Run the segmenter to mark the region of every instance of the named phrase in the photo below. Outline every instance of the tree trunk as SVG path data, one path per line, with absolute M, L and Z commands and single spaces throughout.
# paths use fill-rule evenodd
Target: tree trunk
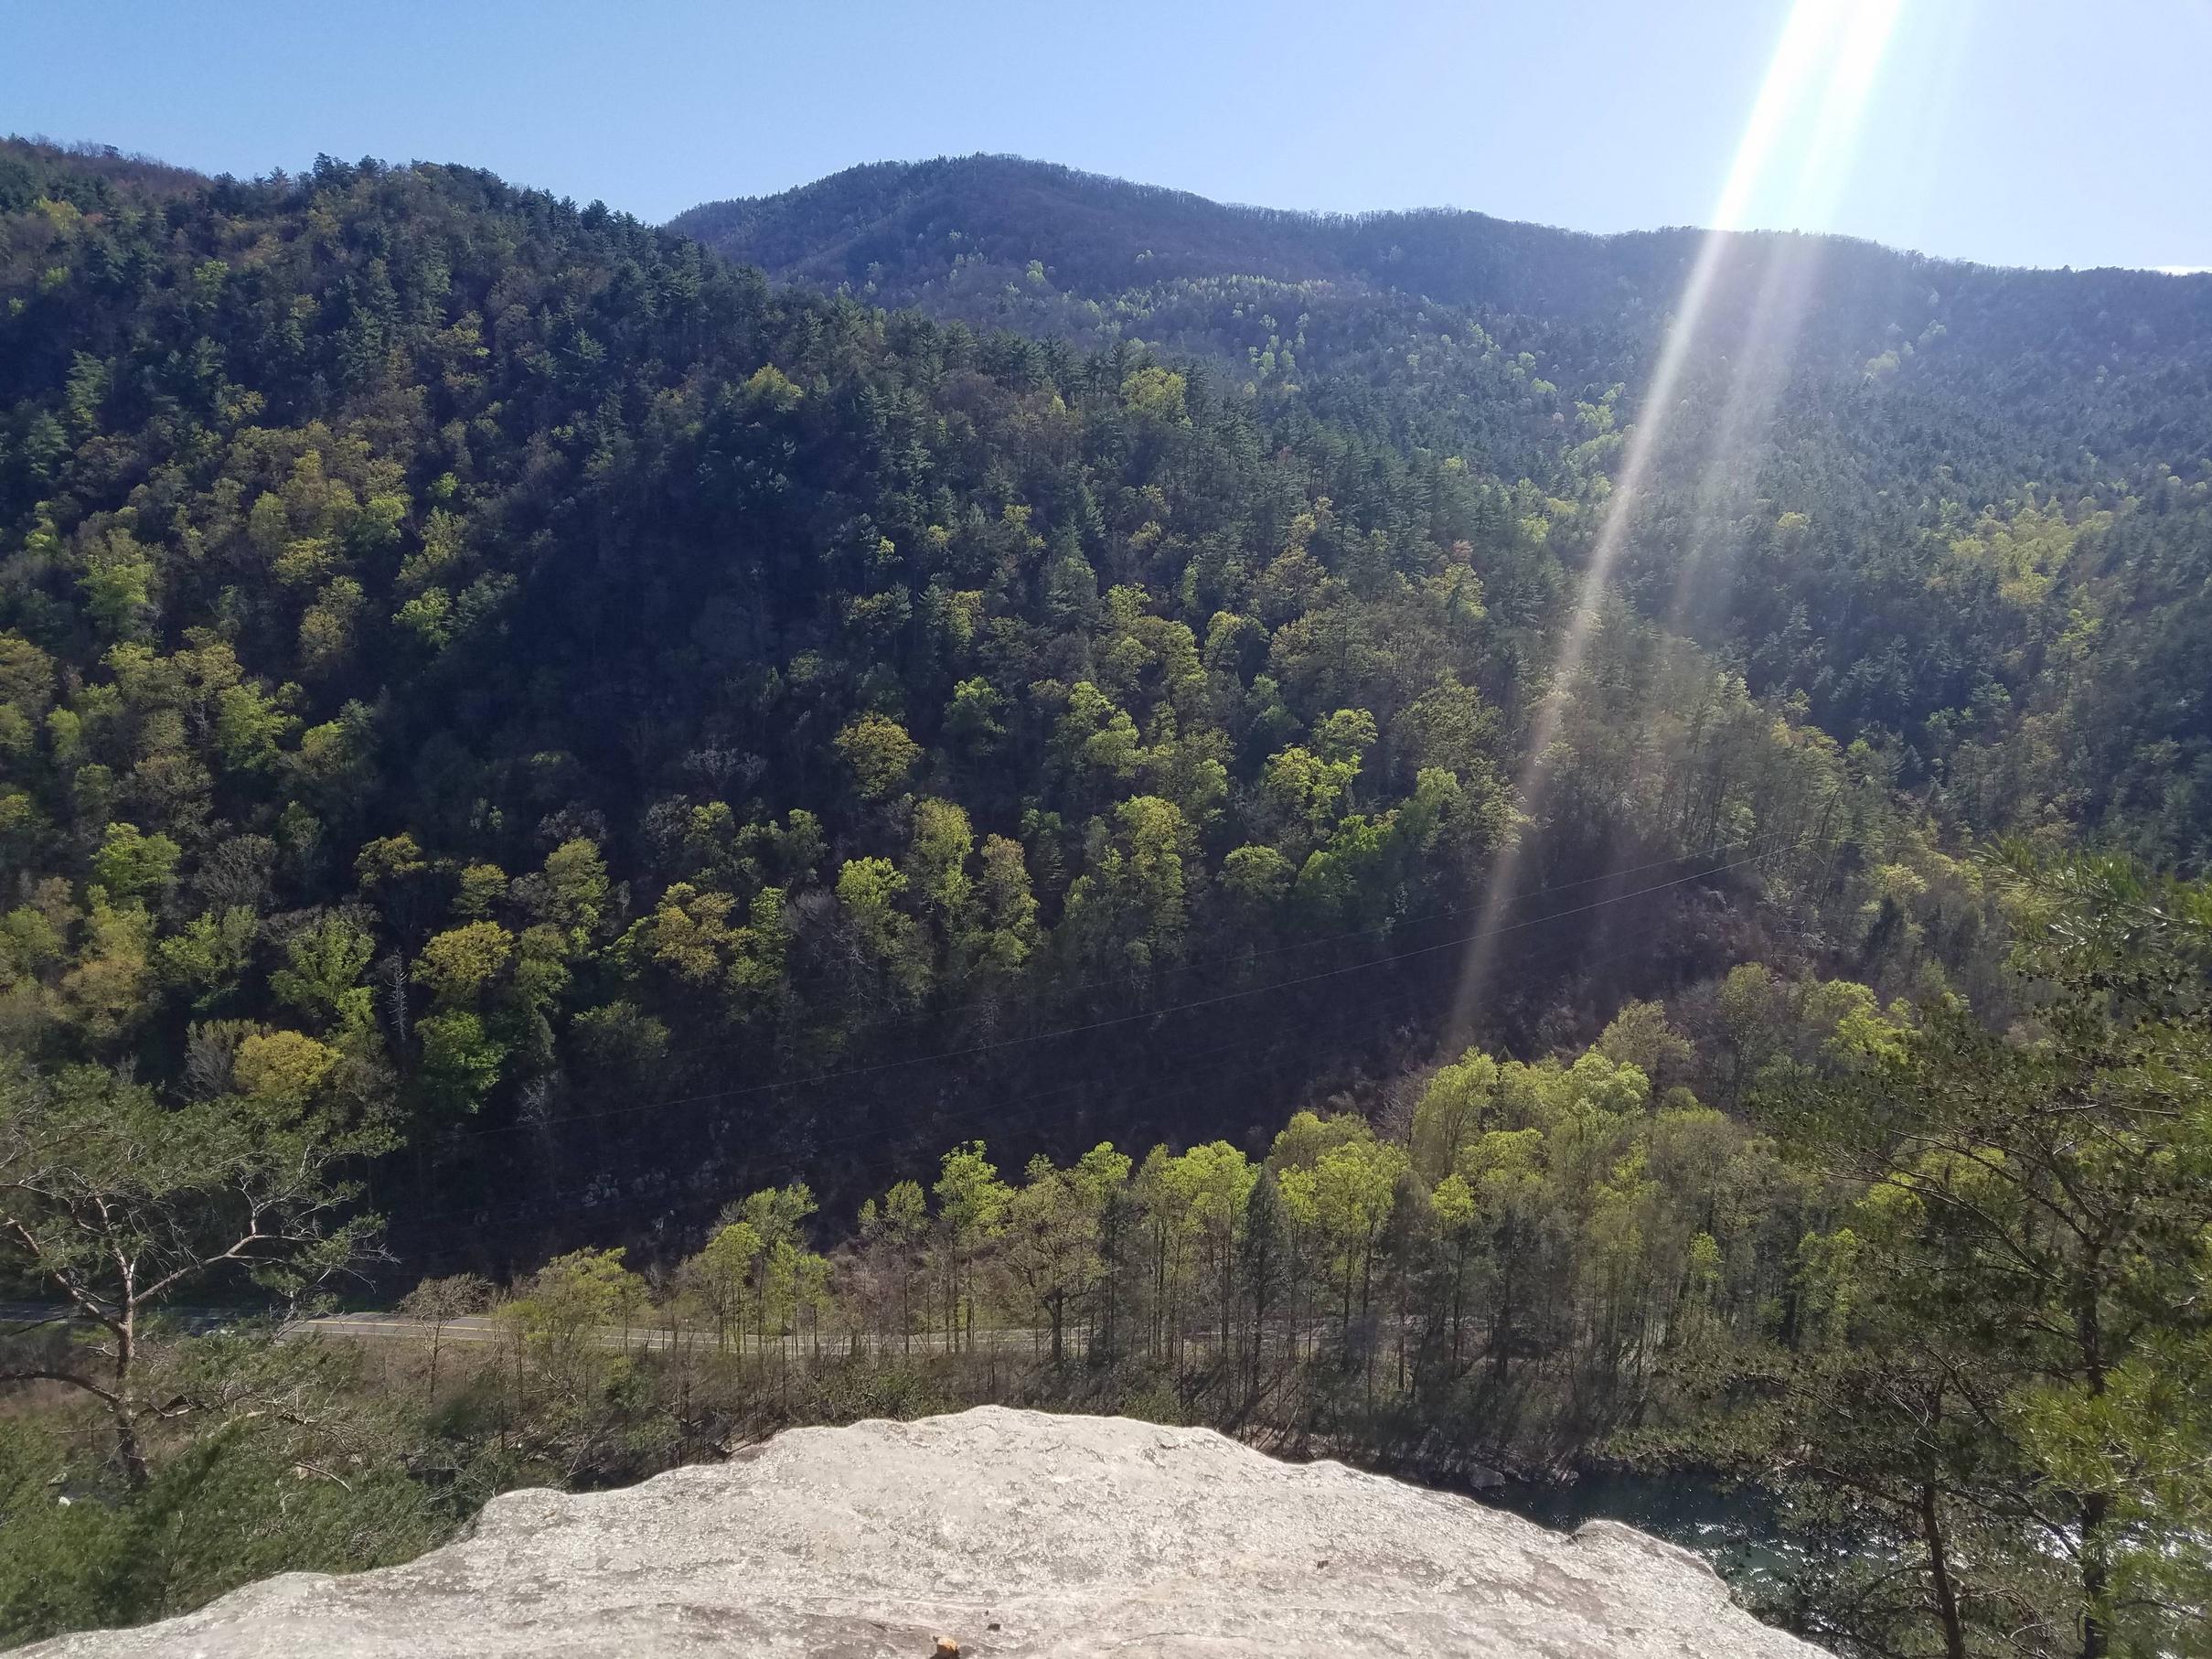
M 119 1397 L 114 1404 L 113 1414 L 119 1456 L 128 1486 L 134 1491 L 142 1491 L 149 1484 L 150 1475 L 137 1432 L 135 1414 L 127 1401 Z
M 1929 1483 L 1920 1489 L 1919 1509 L 1923 1537 L 1928 1553 L 1938 1616 L 1944 1636 L 1946 1659 L 1966 1659 L 1967 1647 L 1954 1586 L 1951 1579 L 1935 1487 Z
M 119 1457 L 128 1486 L 134 1491 L 144 1489 L 151 1478 L 138 1434 L 136 1404 L 134 1396 L 135 1349 L 135 1307 L 126 1306 L 115 1329 L 116 1339 L 112 1408 Z
M 2110 1588 L 2110 1552 L 2106 1532 L 2110 1518 L 2110 1495 L 2092 1492 L 2080 1498 L 2080 1574 L 2083 1596 L 2081 1659 L 2105 1659 L 2111 1648 L 2104 1605 Z M 2077 1334 L 2088 1391 L 2092 1398 L 2100 1398 L 2105 1392 L 2107 1369 L 2099 1299 L 2102 1250 L 2093 1248 L 2080 1272 L 2074 1294 Z
M 1348 1256 L 1342 1284 L 1340 1326 L 1341 1367 L 1349 1367 L 1351 1355 L 1350 1330 L 1353 1290 L 1356 1275 L 1354 1265 Z
M 2110 1652 L 2110 1633 L 2103 1607 L 2110 1586 L 2110 1563 L 2106 1530 L 2109 1521 L 2110 1495 L 2100 1493 L 2085 1495 L 2080 1504 L 2081 1547 L 2081 1580 L 2084 1599 L 2081 1653 L 2082 1659 L 2105 1659 Z
M 1462 1322 L 1467 1248 L 1461 1244 L 1457 1253 L 1452 1290 L 1451 1311 L 1451 1366 L 1453 1375 L 1457 1375 L 1461 1359 L 1462 1339 Z

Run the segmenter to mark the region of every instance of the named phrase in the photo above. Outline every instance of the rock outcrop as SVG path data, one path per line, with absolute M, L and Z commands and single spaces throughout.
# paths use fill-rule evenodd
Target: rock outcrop
M 1555 1659 L 1781 1659 L 1815 1651 L 1736 1610 L 1720 1580 L 1696 1556 L 1608 1522 L 1563 1536 L 1473 1503 L 1330 1463 L 1284 1464 L 1208 1430 L 987 1407 L 920 1421 L 793 1430 L 724 1464 L 683 1468 L 628 1490 L 585 1495 L 525 1491 L 494 1500 L 468 1537 L 405 1566 L 348 1577 L 288 1574 L 233 1593 L 197 1613 L 134 1631 L 78 1634 L 29 1650 L 43 1659 L 114 1659 L 154 1654 L 210 1659 L 485 1659 L 488 1656 L 844 1655 L 924 1659 L 949 1635 L 964 1655 L 1313 1655 L 1457 1654 Z

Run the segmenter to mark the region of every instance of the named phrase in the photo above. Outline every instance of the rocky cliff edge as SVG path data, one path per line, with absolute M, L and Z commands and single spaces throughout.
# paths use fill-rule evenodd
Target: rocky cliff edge
M 1696 1556 L 1609 1522 L 1562 1536 L 1485 1506 L 1328 1462 L 1285 1464 L 1209 1430 L 986 1407 L 923 1420 L 792 1430 L 723 1464 L 686 1467 L 627 1490 L 582 1495 L 521 1491 L 493 1500 L 467 1537 L 405 1566 L 347 1577 L 289 1574 L 234 1592 L 197 1613 L 132 1631 L 78 1634 L 27 1650 L 41 1659 L 486 1659 L 489 1656 L 826 1655 L 924 1659 L 948 1636 L 964 1654 L 1252 1656 L 1454 1654 L 1556 1659 L 1790 1659 L 1818 1651 L 1736 1611 L 1719 1579 Z

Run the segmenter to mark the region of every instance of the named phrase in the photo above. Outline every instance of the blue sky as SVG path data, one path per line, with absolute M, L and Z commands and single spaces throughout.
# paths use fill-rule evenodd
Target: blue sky
M 211 171 L 253 174 L 331 155 L 459 161 L 657 220 L 703 199 L 774 191 L 865 160 L 1009 151 L 1234 200 L 1330 210 L 1448 204 L 1594 231 L 1711 221 L 1793 5 L 1897 9 L 1822 188 L 1784 165 L 1736 194 L 1736 223 L 1834 230 L 1933 252 L 2004 263 L 2212 266 L 2211 0 L 1571 0 L 1246 4 L 972 5 L 625 3 L 176 4 L 0 0 L 0 130 L 105 142 Z M 1810 95 L 1783 100 L 1785 126 L 1814 120 Z

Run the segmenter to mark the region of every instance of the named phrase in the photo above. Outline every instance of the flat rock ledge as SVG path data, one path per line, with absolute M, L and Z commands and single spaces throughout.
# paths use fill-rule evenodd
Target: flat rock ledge
M 523 1490 L 492 1501 L 467 1537 L 404 1566 L 350 1576 L 286 1574 L 230 1594 L 198 1612 L 136 1630 L 74 1634 L 27 1650 L 43 1659 L 484 1659 L 487 1656 L 824 1655 L 925 1659 L 949 1636 L 964 1654 L 1256 1656 L 1471 1654 L 1523 1659 L 1724 1659 L 1816 1654 L 1818 1651 L 1742 1613 L 1701 1558 L 1627 1527 L 1599 1521 L 1564 1536 L 1472 1502 L 1326 1462 L 1282 1463 L 1212 1431 L 985 1407 L 930 1419 L 792 1430 L 723 1464 L 684 1467 L 627 1490 L 582 1495 Z

